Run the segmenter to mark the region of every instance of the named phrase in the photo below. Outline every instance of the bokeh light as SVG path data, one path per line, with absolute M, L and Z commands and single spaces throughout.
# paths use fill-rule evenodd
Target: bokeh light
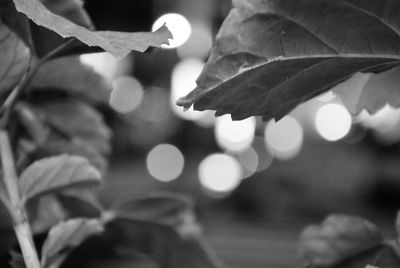
M 212 44 L 212 35 L 210 27 L 204 23 L 198 22 L 196 23 L 192 23 L 192 32 L 187 42 L 181 46 L 177 49 L 178 55 L 182 58 L 205 58 L 208 54 L 211 48 Z
M 160 181 L 167 182 L 171 181 L 179 177 L 183 170 L 184 166 L 184 157 L 180 150 L 176 147 L 172 145 L 168 144 L 161 144 L 154 147 L 148 154 L 146 160 L 147 168 L 150 174 L 156 179 Z
M 99 52 L 101 53 L 96 53 L 84 54 L 80 56 L 80 60 L 82 63 L 92 67 L 95 71 L 96 72 L 107 78 L 111 79 L 115 77 L 118 71 L 120 62 L 115 57 L 108 53 L 104 52 Z
M 191 25 L 187 19 L 183 15 L 174 13 L 169 13 L 163 15 L 157 19 L 154 23 L 152 27 L 152 31 L 155 31 L 160 28 L 165 24 L 173 35 L 173 39 L 169 39 L 169 45 L 164 44 L 162 47 L 171 49 L 176 48 L 184 44 L 189 38 L 191 34 Z
M 258 158 L 258 163 L 257 170 L 255 171 L 259 172 L 265 170 L 270 167 L 273 161 L 273 156 L 267 149 L 265 145 L 265 140 L 264 138 L 260 136 L 256 136 L 253 141 L 252 148 L 256 151 Z
M 216 119 L 215 128 L 215 135 L 218 145 L 222 148 L 229 151 L 235 152 L 239 152 L 244 150 L 248 148 L 251 144 L 254 138 L 256 125 L 256 121 L 254 117 L 252 117 L 239 121 L 233 121 L 230 115 L 224 115 Z
M 113 90 L 111 93 L 109 102 L 111 107 L 118 112 L 123 113 L 127 113 L 132 111 L 136 109 L 140 104 L 143 98 L 144 93 L 143 88 L 141 84 L 138 80 L 133 77 L 127 76 L 122 76 L 113 80 Z
M 287 160 L 292 158 L 298 154 L 301 149 L 303 142 L 303 128 L 297 119 L 291 116 L 286 116 L 277 122 L 271 121 L 266 125 L 265 132 L 265 141 L 268 149 L 273 156 L 281 160 Z
M 231 156 L 225 154 L 217 153 L 208 156 L 200 163 L 199 168 L 199 179 L 201 184 L 205 189 L 214 193 L 225 194 L 230 192 L 234 190 L 239 184 L 241 180 L 242 174 L 241 166 L 237 160 Z
M 175 115 L 183 119 L 191 121 L 197 121 L 202 122 L 206 120 L 210 121 L 210 111 L 201 112 L 199 111 L 194 111 L 192 107 L 187 111 L 185 111 L 180 107 L 176 105 L 176 101 L 180 98 L 186 95 L 193 90 L 196 86 L 196 80 L 199 75 L 204 67 L 204 63 L 200 60 L 196 59 L 185 59 L 177 64 L 174 68 L 172 73 L 171 90 L 171 107 Z
M 250 147 L 244 151 L 240 152 L 237 156 L 238 160 L 242 167 L 242 179 L 247 178 L 254 174 L 257 170 L 259 164 L 259 160 L 257 152 L 254 148 Z
M 343 105 L 337 104 L 326 104 L 319 109 L 316 115 L 315 120 L 315 124 L 317 131 L 325 140 L 332 141 L 336 141 L 341 139 L 345 137 L 349 132 L 351 128 L 352 122 L 351 116 L 347 110 Z

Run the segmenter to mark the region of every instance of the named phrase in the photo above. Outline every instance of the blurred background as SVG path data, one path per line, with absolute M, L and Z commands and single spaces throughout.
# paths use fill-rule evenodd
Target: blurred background
M 106 118 L 114 132 L 114 148 L 107 180 L 101 192 L 102 201 L 108 203 L 127 196 L 140 196 L 150 191 L 165 190 L 187 194 L 196 201 L 199 218 L 204 227 L 205 238 L 228 267 L 293 267 L 296 262 L 296 245 L 299 233 L 306 224 L 320 222 L 327 214 L 340 212 L 359 215 L 375 221 L 390 234 L 393 220 L 400 203 L 400 167 L 399 163 L 400 111 L 387 107 L 371 117 L 367 112 L 354 117 L 349 114 L 338 97 L 329 92 L 302 105 L 279 122 L 262 122 L 259 117 L 233 122 L 229 116 L 214 118 L 214 112 L 185 112 L 174 104 L 177 98 L 184 96 L 195 87 L 195 80 L 201 71 L 218 29 L 231 7 L 231 0 L 155 0 L 139 1 L 117 0 L 87 0 L 85 6 L 99 30 L 148 31 L 155 30 L 166 23 L 174 37 L 169 46 L 150 50 L 144 54 L 134 53 L 122 61 L 115 60 L 112 56 L 102 53 L 81 56 L 81 61 L 110 79 L 114 87 L 109 104 L 119 115 L 106 114 Z

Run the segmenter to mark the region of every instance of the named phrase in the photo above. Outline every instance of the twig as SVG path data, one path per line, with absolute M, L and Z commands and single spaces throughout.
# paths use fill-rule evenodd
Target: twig
M 4 181 L 10 200 L 10 204 L 12 207 L 11 213 L 13 218 L 13 227 L 17 237 L 25 262 L 27 268 L 41 268 L 37 252 L 33 241 L 33 237 L 27 217 L 27 214 L 24 206 L 20 201 L 20 197 L 17 174 L 16 173 L 12 151 L 8 134 L 6 130 L 0 129 L 0 154 Z

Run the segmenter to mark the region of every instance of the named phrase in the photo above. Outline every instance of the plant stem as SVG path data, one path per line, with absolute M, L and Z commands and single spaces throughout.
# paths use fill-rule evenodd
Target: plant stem
M 4 181 L 10 200 L 11 210 L 10 212 L 13 218 L 13 227 L 17 237 L 24 259 L 27 268 L 41 268 L 38 256 L 33 240 L 33 235 L 26 215 L 27 215 L 24 205 L 20 201 L 20 196 L 18 183 L 18 179 L 15 168 L 13 155 L 12 153 L 10 141 L 7 131 L 3 129 L 0 129 L 0 154 Z

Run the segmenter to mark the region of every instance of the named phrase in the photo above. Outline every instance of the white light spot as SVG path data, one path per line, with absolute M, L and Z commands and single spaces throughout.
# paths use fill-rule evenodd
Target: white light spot
M 160 181 L 166 182 L 171 181 L 179 177 L 183 170 L 184 164 L 184 157 L 178 148 L 172 145 L 168 144 L 160 144 L 155 147 L 148 153 L 146 161 L 148 171 L 154 178 Z
M 287 160 L 297 155 L 300 150 L 302 146 L 303 140 L 303 128 L 297 119 L 290 116 L 286 116 L 277 122 L 271 121 L 267 124 L 265 131 L 265 139 L 267 147 L 271 154 L 277 158 L 283 160 Z
M 336 98 L 336 96 L 331 90 L 327 92 L 322 94 L 318 97 L 317 98 L 319 101 L 324 102 L 329 102 Z
M 253 142 L 252 148 L 257 152 L 258 160 L 257 172 L 265 170 L 270 167 L 273 161 L 273 156 L 267 149 L 265 145 L 265 141 L 262 137 L 256 136 Z
M 172 73 L 171 90 L 171 107 L 175 115 L 183 119 L 191 121 L 201 121 L 211 113 L 210 111 L 205 112 L 195 111 L 192 108 L 184 112 L 182 107 L 176 106 L 176 101 L 180 98 L 186 95 L 193 90 L 196 86 L 196 79 L 200 74 L 204 66 L 203 62 L 197 59 L 185 59 L 179 63 L 175 66 Z
M 114 57 L 110 54 L 105 52 L 102 52 L 98 53 L 84 54 L 80 56 L 80 60 L 82 63 L 92 67 L 95 71 L 105 77 L 110 79 L 115 78 L 116 75 L 118 70 L 119 64 L 120 62 Z
M 177 49 L 178 55 L 182 58 L 188 58 L 192 57 L 197 58 L 203 58 L 207 56 L 212 45 L 212 34 L 209 26 L 208 26 L 203 23 L 192 23 L 192 32 L 187 42 Z
M 184 44 L 189 38 L 191 34 L 191 26 L 188 20 L 183 16 L 179 14 L 173 13 L 168 13 L 170 14 L 165 14 L 158 18 L 154 23 L 152 27 L 152 31 L 155 31 L 160 28 L 165 24 L 173 35 L 173 39 L 169 39 L 169 45 L 162 45 L 163 48 L 167 48 L 169 49 L 176 48 Z
M 123 113 L 127 113 L 132 111 L 136 109 L 140 104 L 143 98 L 144 93 L 143 88 L 141 84 L 138 80 L 133 77 L 125 76 L 121 76 L 113 81 L 113 90 L 110 96 L 110 106 L 118 112 Z
M 252 117 L 239 121 L 233 121 L 229 115 L 224 115 L 216 119 L 215 130 L 215 135 L 217 142 L 221 148 L 229 151 L 238 152 L 242 151 L 248 148 L 251 144 L 254 138 L 256 125 L 256 121 L 254 117 Z
M 201 185 L 206 189 L 212 192 L 217 193 L 228 193 L 234 190 L 239 184 L 241 180 L 242 173 L 240 165 L 236 159 L 230 156 L 225 154 L 218 153 L 207 156 L 200 164 L 199 169 L 199 177 Z
M 352 121 L 351 115 L 349 113 L 342 105 L 336 104 L 326 104 L 319 109 L 316 115 L 315 122 L 316 128 L 319 134 L 325 139 L 329 141 L 336 141 L 341 139 L 347 135 L 351 129 Z
M 254 174 L 257 170 L 259 164 L 259 160 L 257 152 L 251 147 L 246 150 L 238 154 L 238 160 L 242 167 L 243 173 L 242 179 L 247 178 Z

